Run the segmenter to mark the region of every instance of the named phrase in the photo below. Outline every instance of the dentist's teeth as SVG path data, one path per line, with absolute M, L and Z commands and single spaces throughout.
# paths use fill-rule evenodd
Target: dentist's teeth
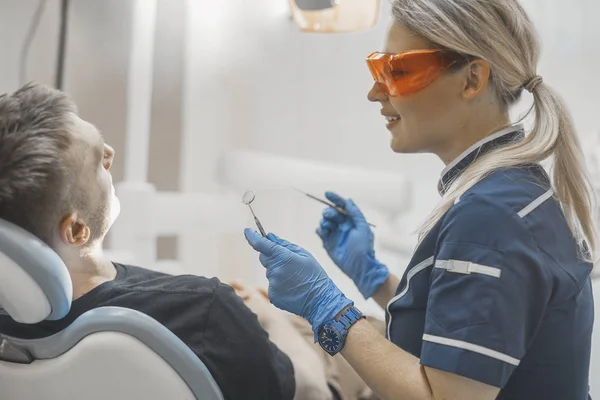
M 400 117 L 395 117 L 387 116 L 385 117 L 388 122 L 390 122 L 395 121 L 400 119 Z

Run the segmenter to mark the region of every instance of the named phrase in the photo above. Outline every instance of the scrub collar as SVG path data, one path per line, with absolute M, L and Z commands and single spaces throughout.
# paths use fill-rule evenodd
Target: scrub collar
M 510 126 L 502 130 L 490 135 L 475 143 L 462 153 L 442 171 L 438 184 L 438 192 L 443 196 L 450 185 L 464 170 L 481 156 L 496 148 L 505 146 L 517 141 L 522 140 L 525 136 L 524 128 L 522 124 Z

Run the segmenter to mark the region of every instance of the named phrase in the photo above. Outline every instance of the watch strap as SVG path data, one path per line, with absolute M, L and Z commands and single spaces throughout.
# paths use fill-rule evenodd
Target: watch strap
M 340 323 L 345 331 L 346 331 L 355 323 L 359 320 L 366 318 L 355 306 L 351 306 L 338 318 L 336 322 Z

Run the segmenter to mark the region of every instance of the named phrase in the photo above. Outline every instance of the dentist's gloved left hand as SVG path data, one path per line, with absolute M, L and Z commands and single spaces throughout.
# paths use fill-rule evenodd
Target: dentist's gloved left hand
M 305 318 L 312 325 L 315 338 L 321 325 L 334 318 L 337 314 L 348 306 L 354 304 L 336 286 L 331 280 L 321 266 L 311 254 L 302 248 L 277 237 L 270 232 L 266 239 L 252 229 L 245 229 L 245 235 L 247 240 L 252 247 L 261 254 L 259 258 L 267 270 L 266 275 L 269 282 L 269 293 L 270 301 L 277 307 Z

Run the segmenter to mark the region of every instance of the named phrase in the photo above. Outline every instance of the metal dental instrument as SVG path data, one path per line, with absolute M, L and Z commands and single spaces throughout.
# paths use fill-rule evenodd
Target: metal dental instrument
M 245 192 L 242 198 L 242 202 L 249 207 L 250 210 L 254 218 L 256 224 L 260 232 L 263 237 L 266 237 L 267 235 L 260 222 L 256 216 L 251 206 L 251 204 L 255 199 L 255 192 L 253 191 L 248 191 L 246 192 Z
M 337 211 L 344 215 L 348 216 L 348 214 L 346 210 L 326 200 L 317 197 L 308 193 L 302 191 L 296 188 L 292 188 L 302 194 L 316 201 L 326 205 L 333 208 Z M 373 227 L 373 228 L 377 227 L 375 225 L 367 222 L 369 226 Z

